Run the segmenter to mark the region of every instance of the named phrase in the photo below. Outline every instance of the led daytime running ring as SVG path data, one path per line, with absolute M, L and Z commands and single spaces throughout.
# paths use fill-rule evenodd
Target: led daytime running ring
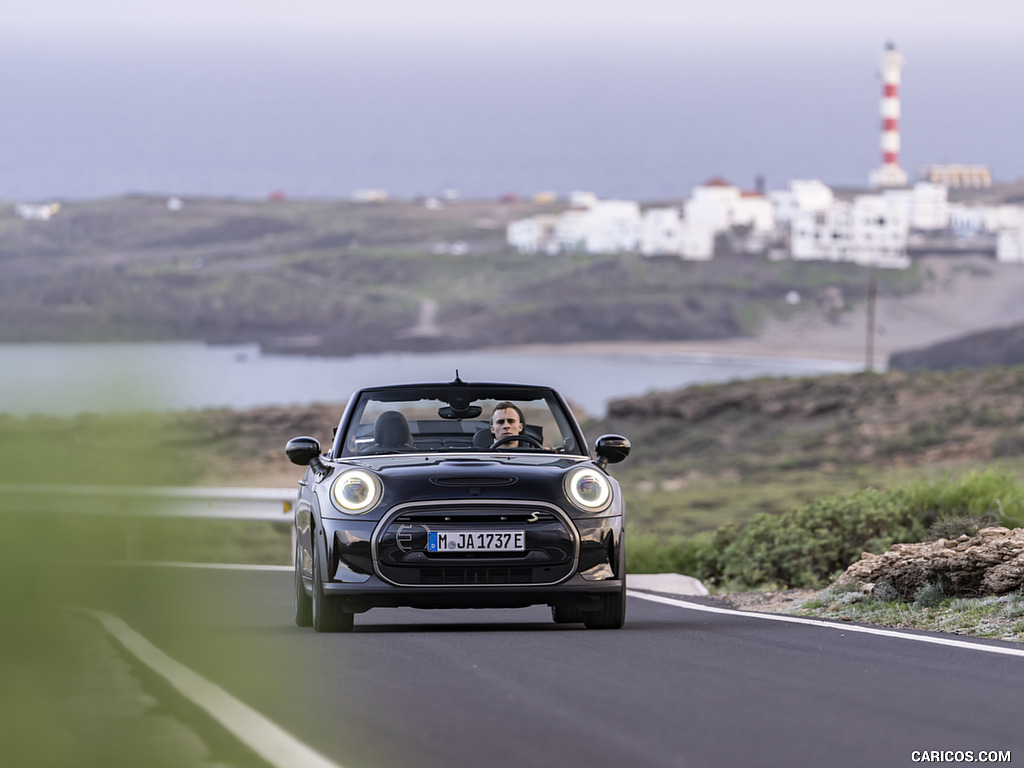
M 356 515 L 365 513 L 374 507 L 380 499 L 382 489 L 379 479 L 373 474 L 367 471 L 359 469 L 353 469 L 342 473 L 335 481 L 332 487 L 332 497 L 337 507 L 345 513 Z
M 569 473 L 566 477 L 565 487 L 567 496 L 574 505 L 587 512 L 601 512 L 610 505 L 612 498 L 612 490 L 610 481 L 598 470 L 591 468 L 579 468 Z

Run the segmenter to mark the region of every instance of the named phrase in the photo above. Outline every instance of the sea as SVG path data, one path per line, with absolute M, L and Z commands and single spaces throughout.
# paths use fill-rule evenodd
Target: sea
M 394 383 L 452 381 L 457 375 L 465 381 L 498 381 L 554 386 L 583 414 L 600 418 L 614 399 L 698 384 L 768 376 L 805 376 L 862 370 L 861 364 L 825 360 L 769 358 L 715 355 L 570 353 L 521 350 L 468 351 L 421 354 L 397 353 L 334 358 L 263 354 L 256 344 L 214 346 L 196 342 L 125 344 L 0 344 L 0 412 L 17 416 L 150 411 L 181 411 L 214 408 L 248 409 L 263 406 L 301 406 L 315 403 L 338 404 L 339 411 L 358 387 Z
M 583 30 L 558 44 L 505 46 L 418 44 L 364 46 L 317 40 L 201 37 L 191 43 L 63 38 L 28 42 L 5 38 L 1 46 L 0 201 L 27 202 L 114 197 L 133 193 L 263 198 L 273 193 L 302 198 L 348 199 L 357 189 L 382 189 L 397 199 L 453 193 L 471 199 L 583 190 L 605 197 L 652 201 L 684 199 L 699 184 L 717 175 L 743 188 L 783 189 L 791 179 L 815 178 L 837 187 L 864 186 L 879 161 L 879 58 L 885 41 L 851 28 L 849 36 L 828 40 L 808 33 L 803 45 L 644 45 L 638 40 L 587 45 Z M 1024 175 L 1018 137 L 1024 132 L 1024 102 L 1005 89 L 980 86 L 1024 64 L 1019 45 L 951 46 L 922 32 L 899 48 L 906 58 L 901 89 L 901 165 L 911 173 L 924 164 L 951 162 L 988 164 L 997 180 L 1012 181 Z

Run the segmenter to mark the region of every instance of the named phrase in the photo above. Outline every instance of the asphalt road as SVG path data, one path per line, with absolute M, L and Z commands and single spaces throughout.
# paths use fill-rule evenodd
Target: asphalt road
M 403 765 L 430 768 L 556 766 L 616 767 L 915 766 L 915 751 L 971 752 L 979 763 L 983 752 L 1009 752 L 1024 760 L 1024 736 L 1020 711 L 1024 658 L 827 628 L 692 610 L 631 597 L 624 630 L 597 631 L 551 623 L 548 608 L 484 611 L 426 611 L 381 608 L 359 616 L 352 634 L 322 635 L 292 624 L 289 573 L 159 569 L 148 569 L 133 594 L 111 593 L 96 606 L 117 614 L 164 651 L 233 694 L 343 768 L 378 768 Z

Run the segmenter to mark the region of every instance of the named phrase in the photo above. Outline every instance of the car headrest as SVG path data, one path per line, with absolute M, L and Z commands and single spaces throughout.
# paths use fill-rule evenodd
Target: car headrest
M 374 423 L 374 440 L 376 445 L 383 448 L 412 448 L 413 444 L 408 422 L 403 414 L 397 411 L 388 411 L 380 414 Z

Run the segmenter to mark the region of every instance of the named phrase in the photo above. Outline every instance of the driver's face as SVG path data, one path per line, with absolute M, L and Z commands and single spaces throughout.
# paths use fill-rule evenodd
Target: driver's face
M 492 416 L 490 429 L 496 440 L 511 435 L 517 435 L 521 433 L 523 429 L 523 425 L 519 418 L 518 414 L 515 409 L 508 408 L 496 410 Z

